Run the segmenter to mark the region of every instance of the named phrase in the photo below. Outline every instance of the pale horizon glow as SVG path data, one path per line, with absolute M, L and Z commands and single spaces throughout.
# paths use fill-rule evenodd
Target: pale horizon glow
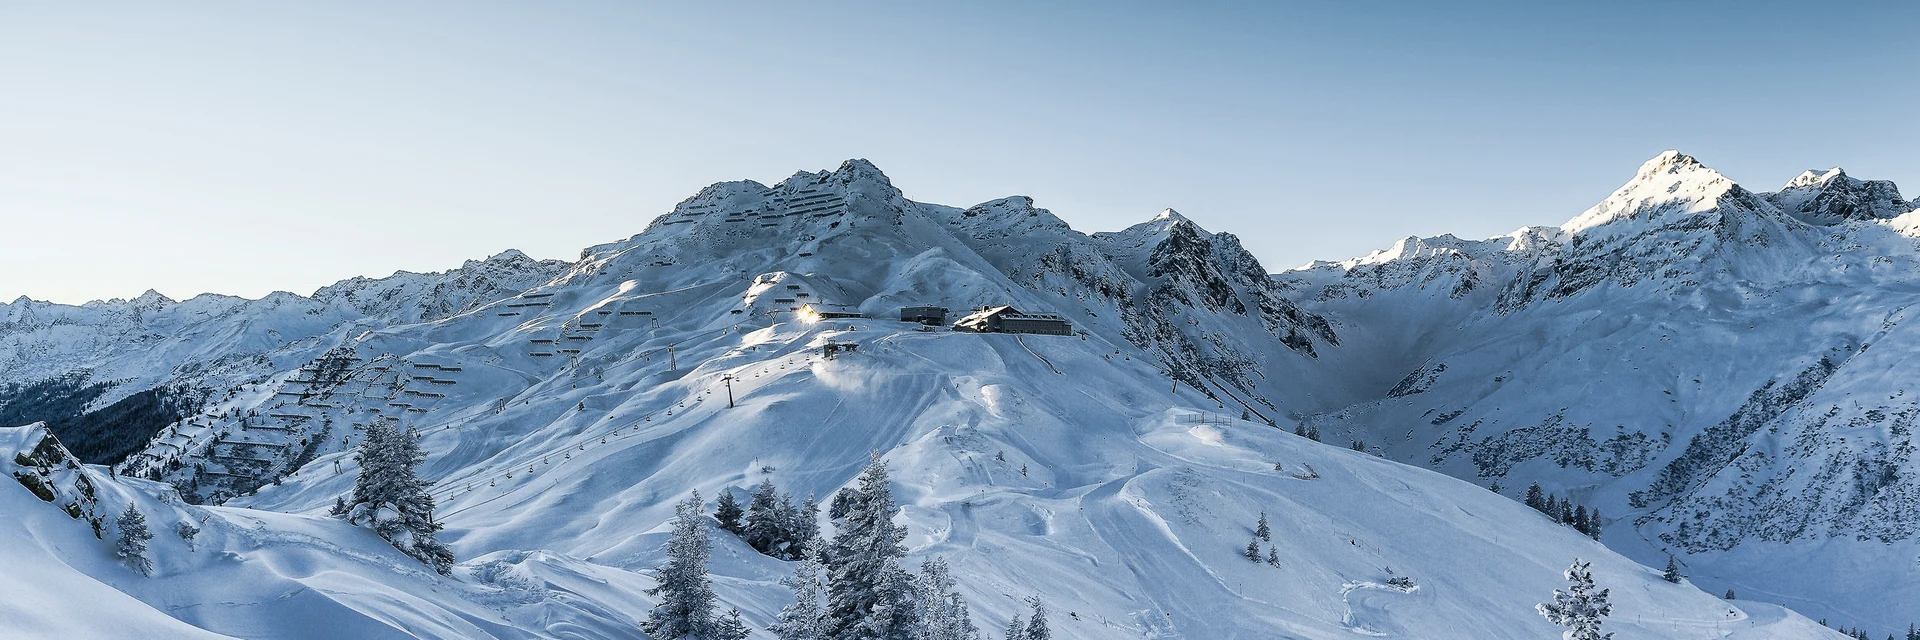
M 1172 207 L 1211 231 L 1236 233 L 1270 271 L 1364 255 L 1409 235 L 1483 238 L 1530 225 L 1558 225 L 1604 197 L 1650 156 L 1677 148 L 1754 190 L 1773 190 L 1804 170 L 1840 166 L 1859 179 L 1892 179 L 1919 197 L 1920 50 L 1911 34 L 1920 5 L 1893 3 L 1831 7 L 1778 3 L 1259 3 L 1186 6 L 1121 3 L 571 3 L 349 3 L 226 5 L 15 3 L 0 8 L 0 296 L 75 303 L 158 291 L 177 300 L 208 292 L 256 298 L 276 290 L 305 294 L 344 278 L 445 270 L 513 248 L 538 258 L 574 260 L 583 247 L 627 238 L 705 184 L 746 178 L 768 183 L 858 157 L 873 161 L 913 200 L 958 206 L 1025 194 L 1083 232 L 1118 230 Z

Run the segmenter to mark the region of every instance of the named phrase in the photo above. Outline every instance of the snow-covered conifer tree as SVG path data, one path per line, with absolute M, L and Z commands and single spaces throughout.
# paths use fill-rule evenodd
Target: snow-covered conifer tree
M 742 509 L 730 490 L 722 489 L 717 502 L 714 516 L 722 529 L 739 536 L 742 531 L 741 518 L 743 514 Z
M 194 549 L 194 541 L 196 537 L 200 532 L 199 528 L 193 524 L 191 520 L 179 522 L 175 528 L 175 532 L 187 545 L 190 551 Z
M 435 538 L 441 527 L 433 518 L 434 501 L 428 491 L 430 484 L 419 478 L 414 470 L 426 457 L 418 443 L 420 433 L 412 428 L 402 433 L 386 421 L 375 421 L 367 430 L 356 457 L 360 467 L 347 517 L 353 524 L 369 524 L 378 534 L 404 553 L 426 564 L 441 574 L 449 573 L 454 562 L 452 552 Z
M 1664 569 L 1662 575 L 1663 579 L 1671 583 L 1680 583 L 1684 577 L 1681 572 L 1674 557 L 1670 555 L 1669 560 Z
M 147 557 L 147 543 L 153 538 L 153 534 L 149 531 L 145 517 L 132 503 L 115 521 L 120 534 L 116 546 L 117 555 L 125 561 L 130 568 L 144 576 L 150 576 L 152 571 L 152 563 Z
M 1010 619 L 1003 635 L 1003 640 L 1026 640 L 1026 629 L 1020 616 L 1017 614 Z
M 1567 590 L 1555 589 L 1555 602 L 1536 605 L 1536 610 L 1551 623 L 1568 628 L 1562 635 L 1563 640 L 1609 640 L 1613 634 L 1600 631 L 1604 619 L 1612 611 L 1608 601 L 1609 589 L 1596 589 L 1587 563 L 1576 559 L 1563 575 L 1571 584 Z
M 712 640 L 746 640 L 752 632 L 743 620 L 741 612 L 737 608 L 729 611 L 729 613 L 716 621 L 714 630 L 711 636 Z
M 778 615 L 777 622 L 768 628 L 781 640 L 824 640 L 821 630 L 823 609 L 822 596 L 826 587 L 823 581 L 823 568 L 815 559 L 808 557 L 795 566 L 794 574 L 780 581 L 794 593 L 795 602 L 784 607 Z
M 956 584 L 944 559 L 936 557 L 923 562 L 916 589 L 920 605 L 920 631 L 916 640 L 978 640 L 979 631 L 971 622 L 968 607 L 963 597 L 955 588 Z
M 1271 541 L 1271 532 L 1265 512 L 1261 511 L 1256 524 L 1255 535 L 1264 541 Z
M 1261 561 L 1260 544 L 1260 539 L 1257 536 L 1249 541 L 1244 551 L 1244 555 L 1248 560 L 1256 563 Z
M 716 598 L 709 581 L 707 567 L 711 543 L 704 525 L 701 500 L 697 492 L 677 504 L 672 536 L 667 544 L 665 563 L 656 569 L 657 586 L 647 592 L 660 598 L 640 627 L 643 631 L 657 640 L 715 640 L 717 627 L 711 610 Z
M 1545 495 L 1537 482 L 1529 485 L 1525 495 L 1524 502 L 1525 505 L 1545 513 L 1547 508 Z
M 1046 621 L 1046 610 L 1044 604 L 1038 596 L 1029 597 L 1029 603 L 1032 609 L 1032 614 L 1025 632 L 1025 640 L 1050 640 L 1051 634 Z
M 898 510 L 891 493 L 890 478 L 884 462 L 875 451 L 858 481 L 858 487 L 841 493 L 850 495 L 846 517 L 837 525 L 835 535 L 824 556 L 828 570 L 828 598 L 823 635 L 833 640 L 910 640 L 916 626 L 917 610 L 913 601 L 911 577 L 898 563 L 906 553 L 902 541 L 907 531 L 891 522 Z

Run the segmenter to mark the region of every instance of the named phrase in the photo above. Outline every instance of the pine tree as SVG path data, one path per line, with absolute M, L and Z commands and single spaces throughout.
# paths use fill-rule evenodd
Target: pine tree
M 1664 569 L 1662 575 L 1663 580 L 1668 582 L 1677 584 L 1681 582 L 1684 577 L 1681 572 L 1676 560 L 1673 556 L 1669 555 L 1669 560 Z
M 1244 552 L 1245 557 L 1250 561 L 1257 563 L 1261 561 L 1260 544 L 1260 539 L 1256 537 L 1250 540 Z
M 1529 485 L 1525 495 L 1524 502 L 1525 505 L 1543 513 L 1546 513 L 1546 499 L 1540 486 L 1537 482 Z
M 1261 511 L 1256 524 L 1255 535 L 1264 541 L 1271 541 L 1271 532 L 1265 512 Z
M 1603 618 L 1611 613 L 1608 589 L 1595 589 L 1588 563 L 1576 559 L 1563 575 L 1571 584 L 1567 590 L 1554 590 L 1555 602 L 1536 605 L 1536 610 L 1552 624 L 1567 627 L 1562 640 L 1610 640 L 1613 634 L 1601 632 Z
M 1366 446 L 1363 440 L 1355 440 L 1350 442 L 1350 449 L 1357 452 L 1362 452 L 1366 451 Z
M 971 622 L 968 608 L 963 596 L 957 591 L 947 563 L 938 557 L 923 561 L 920 575 L 916 588 L 920 604 L 920 630 L 915 640 L 978 640 L 979 632 Z
M 824 622 L 825 637 L 835 640 L 910 640 L 916 626 L 917 610 L 913 602 L 911 576 L 898 565 L 906 550 L 902 543 L 907 530 L 891 523 L 898 510 L 892 495 L 889 474 L 877 452 L 873 453 L 855 488 L 850 493 L 849 508 L 823 558 L 828 568 L 828 599 Z
M 1029 597 L 1029 603 L 1032 609 L 1032 614 L 1025 632 L 1026 640 L 1050 640 L 1051 635 L 1047 625 L 1045 615 L 1046 611 L 1043 603 L 1038 596 Z
M 147 544 L 153 537 L 147 526 L 146 518 L 131 502 L 127 508 L 116 520 L 116 525 L 120 533 L 116 547 L 117 555 L 124 560 L 129 567 L 143 576 L 150 576 L 152 572 L 152 563 L 146 556 Z
M 751 630 L 742 618 L 741 613 L 736 607 L 715 623 L 715 628 L 710 637 L 714 640 L 745 640 L 751 635 Z
M 820 508 L 813 495 L 809 494 L 808 498 L 804 501 L 796 517 L 793 528 L 792 536 L 798 548 L 794 550 L 794 557 L 801 557 L 814 553 L 816 548 L 820 533 L 818 521 L 820 512 Z
M 730 489 L 722 489 L 716 504 L 714 515 L 721 529 L 736 535 L 742 535 L 741 519 L 743 511 Z
M 1733 589 L 1728 589 L 1724 594 L 1723 598 L 1727 600 L 1732 600 L 1736 599 L 1735 593 Z
M 1027 640 L 1026 629 L 1020 616 L 1017 614 L 1010 619 L 1005 629 L 1004 640 Z
M 186 520 L 178 523 L 175 528 L 175 532 L 186 544 L 190 551 L 194 550 L 194 541 L 196 537 L 200 532 L 199 528 L 193 524 L 191 520 Z
M 1573 526 L 1575 530 L 1583 534 L 1588 534 L 1589 520 L 1586 508 L 1583 505 L 1576 508 L 1573 519 Z
M 712 607 L 716 599 L 707 575 L 707 562 L 712 546 L 703 522 L 702 501 L 695 491 L 691 496 L 677 504 L 672 536 L 667 544 L 665 563 L 658 568 L 655 575 L 657 586 L 647 592 L 659 599 L 640 629 L 657 640 L 716 640 L 717 625 L 712 613 Z
M 752 547 L 764 554 L 777 556 L 778 548 L 784 540 L 784 529 L 779 510 L 777 489 L 771 480 L 764 480 L 750 493 L 749 501 L 743 526 L 743 539 Z
M 822 575 L 823 569 L 817 561 L 810 557 L 804 559 L 796 566 L 793 575 L 780 581 L 794 593 L 795 602 L 784 607 L 779 614 L 776 623 L 768 628 L 781 640 L 824 640 L 821 630 L 823 607 L 821 598 L 826 587 Z
M 370 524 L 378 534 L 404 553 L 426 564 L 441 574 L 449 574 L 454 561 L 451 551 L 434 538 L 442 527 L 433 520 L 434 501 L 428 491 L 430 484 L 420 479 L 414 470 L 427 458 L 418 445 L 419 431 L 412 429 L 402 433 L 387 422 L 375 421 L 368 429 L 356 455 L 361 471 L 357 478 L 347 519 L 354 524 Z
M 1308 435 L 1305 424 L 1297 424 L 1293 432 L 1297 436 L 1305 438 Z
M 1320 429 L 1316 426 L 1314 426 L 1309 429 L 1307 436 L 1310 439 L 1316 442 L 1322 441 Z
M 1563 524 L 1570 524 L 1574 521 L 1571 509 L 1571 499 L 1560 501 L 1558 508 L 1557 520 Z
M 1588 521 L 1588 534 L 1594 540 L 1600 540 L 1602 535 L 1602 519 L 1598 507 L 1590 510 Z
M 1267 564 L 1276 568 L 1280 566 L 1277 554 L 1277 546 L 1269 547 L 1266 559 Z
M 849 490 L 844 489 L 836 491 L 830 503 L 829 512 L 829 519 L 833 521 L 838 521 L 845 518 L 852 505 L 853 497 Z

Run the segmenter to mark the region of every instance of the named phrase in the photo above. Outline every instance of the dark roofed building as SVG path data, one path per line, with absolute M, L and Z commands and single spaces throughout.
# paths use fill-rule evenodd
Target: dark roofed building
M 1009 306 L 1003 306 L 988 307 L 972 313 L 955 323 L 955 329 L 979 332 L 1013 333 L 1055 335 L 1072 335 L 1073 330 L 1070 322 L 1057 314 L 1026 313 Z

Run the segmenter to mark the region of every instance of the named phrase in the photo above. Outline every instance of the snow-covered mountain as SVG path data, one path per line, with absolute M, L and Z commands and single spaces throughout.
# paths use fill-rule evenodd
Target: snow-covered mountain
M 1363 259 L 1312 265 L 1277 275 L 1309 311 L 1328 318 L 1347 346 L 1323 355 L 1319 364 L 1355 377 L 1356 387 L 1295 398 L 1310 421 L 1341 440 L 1362 439 L 1387 456 L 1521 495 L 1531 482 L 1604 513 L 1609 546 L 1656 566 L 1673 553 L 1702 586 L 1790 604 L 1808 615 L 1887 633 L 1920 618 L 1915 589 L 1920 465 L 1913 460 L 1912 425 L 1920 410 L 1909 381 L 1920 338 L 1905 326 L 1920 286 L 1912 208 L 1890 182 L 1854 180 L 1838 169 L 1806 172 L 1775 193 L 1753 193 L 1684 154 L 1669 152 L 1652 159 L 1616 193 L 1558 228 L 1530 228 L 1483 241 L 1412 237 Z
M 132 300 L 97 301 L 75 306 L 21 299 L 0 304 L 0 422 L 47 421 L 89 461 L 116 461 L 134 450 L 160 426 L 192 413 L 197 406 L 242 384 L 304 363 L 358 334 L 378 328 L 447 318 L 547 281 L 566 267 L 562 262 L 535 260 L 511 250 L 445 272 L 420 274 L 401 272 L 379 279 L 356 277 L 320 289 L 309 297 L 279 291 L 257 300 L 209 294 L 178 302 L 152 290 Z
M 17 616 L 36 631 L 115 629 L 137 624 L 248 637 L 334 637 L 336 623 L 363 637 L 637 637 L 674 503 L 690 491 L 739 493 L 768 478 L 796 495 L 826 497 L 849 484 L 875 451 L 891 465 L 912 558 L 946 557 L 983 628 L 999 627 L 1036 593 L 1048 601 L 1057 638 L 1522 638 L 1556 633 L 1532 606 L 1550 599 L 1573 558 L 1593 559 L 1598 581 L 1613 589 L 1618 638 L 1837 638 L 1795 612 L 1759 602 L 1727 601 L 1680 583 L 1472 483 L 1292 435 L 1298 421 L 1373 434 L 1364 409 L 1430 391 L 1455 369 L 1408 376 L 1404 364 L 1438 332 L 1509 307 L 1518 313 L 1614 286 L 1571 263 L 1529 289 L 1502 283 L 1545 268 L 1581 229 L 1536 229 L 1491 242 L 1410 241 L 1391 253 L 1272 278 L 1231 234 L 1209 232 L 1172 210 L 1120 232 L 1084 235 L 1022 196 L 959 208 L 911 202 L 873 165 L 857 160 L 767 186 L 749 180 L 711 185 L 627 240 L 592 247 L 558 272 L 532 264 L 480 287 L 346 287 L 361 293 L 317 293 L 342 319 L 304 321 L 238 302 L 202 321 L 301 338 L 248 353 L 237 330 L 177 338 L 197 363 L 214 354 L 259 353 L 247 375 L 191 378 L 212 392 L 109 473 L 40 455 L 12 463 L 59 493 L 43 505 L 27 487 L 0 489 L 9 511 L 31 514 L 0 529 L 9 542 L 0 587 L 7 594 L 55 584 L 112 601 L 113 615 L 94 618 L 44 598 Z M 355 479 L 354 444 L 376 422 L 421 430 L 444 540 L 464 562 L 447 578 L 435 576 L 365 531 L 324 515 Z M 763 628 L 789 596 L 778 583 L 792 568 L 720 533 L 712 565 L 721 599 Z M 1066 336 L 978 334 L 897 321 L 897 309 L 916 304 L 965 311 L 991 304 L 1062 316 L 1077 330 Z M 142 579 L 117 566 L 86 521 L 132 503 L 155 515 L 157 574 Z M 1698 206 L 1624 192 L 1604 215 L 1679 237 Z M 111 369 L 111 358 L 76 359 L 0 380 L 25 382 Z M 1246 561 L 1244 551 L 1260 513 L 1271 516 L 1278 566 Z M 1616 238 L 1617 256 L 1655 275 L 1695 264 L 1660 260 Z M 1780 215 L 1768 200 L 1702 179 L 1698 189 Z M 40 426 L 7 431 L 9 451 L 47 450 Z M 208 532 L 195 550 L 163 532 L 190 519 Z M 82 333 L 109 354 L 138 331 Z M 90 510 L 71 518 L 59 508 L 78 492 L 96 496 Z M 143 385 L 178 385 L 172 365 L 141 380 Z M 1672 171 L 1694 172 L 1695 162 L 1666 157 Z

